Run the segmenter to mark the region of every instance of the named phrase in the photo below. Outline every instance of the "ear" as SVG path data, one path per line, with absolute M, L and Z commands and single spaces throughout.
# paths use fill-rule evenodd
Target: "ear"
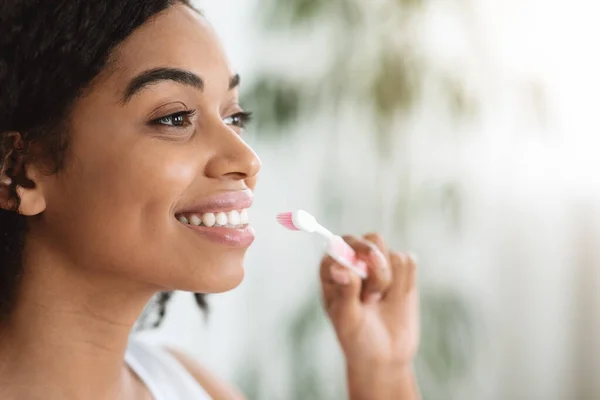
M 25 169 L 26 176 L 33 185 L 26 187 L 18 185 L 17 190 L 17 194 L 21 200 L 19 208 L 19 212 L 23 215 L 28 216 L 32 216 L 40 214 L 46 209 L 46 200 L 43 189 L 43 182 L 44 176 L 38 168 L 32 165 L 27 165 Z
M 2 144 L 0 164 L 0 208 L 12 211 L 17 203 L 17 195 L 20 200 L 19 213 L 26 216 L 31 216 L 39 214 L 46 209 L 46 201 L 43 190 L 43 182 L 44 176 L 42 172 L 36 165 L 27 163 L 27 151 L 31 149 L 25 148 L 21 135 L 15 132 L 11 132 L 6 135 Z M 16 197 L 13 187 L 10 185 L 16 185 Z

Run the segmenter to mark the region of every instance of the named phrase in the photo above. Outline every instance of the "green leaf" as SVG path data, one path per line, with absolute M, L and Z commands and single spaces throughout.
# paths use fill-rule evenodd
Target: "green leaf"
M 270 77 L 261 77 L 246 90 L 242 94 L 242 102 L 248 108 L 254 110 L 254 115 L 256 124 L 252 129 L 259 137 L 266 134 L 272 137 L 276 134 L 279 136 L 285 132 L 284 128 L 295 121 L 299 115 L 302 101 L 306 96 L 302 94 L 300 89 L 293 84 L 284 80 Z
M 421 368 L 427 369 L 439 386 L 448 385 L 453 380 L 466 374 L 471 364 L 470 359 L 471 354 L 475 353 L 474 349 L 475 343 L 474 321 L 472 319 L 472 312 L 468 307 L 466 302 L 458 294 L 437 288 L 434 290 L 422 291 L 422 308 L 421 317 L 422 337 L 421 346 L 418 357 Z
M 418 93 L 418 84 L 420 77 L 416 65 L 412 64 L 409 59 L 396 52 L 391 49 L 387 49 L 387 51 L 383 51 L 379 60 L 374 63 L 378 66 L 371 88 L 371 95 L 374 102 L 375 111 L 378 117 L 390 117 L 401 111 L 409 111 L 414 103 Z
M 339 5 L 339 11 L 338 13 L 346 29 L 354 29 L 364 20 L 364 16 L 356 2 L 345 0 L 338 1 Z
M 414 9 L 422 7 L 425 4 L 425 0 L 395 0 L 398 6 L 402 8 L 409 9 Z
M 330 3 L 328 0 L 292 0 L 286 1 L 273 0 L 269 1 L 264 1 L 260 3 L 259 15 L 262 15 L 262 24 L 267 30 L 275 28 L 296 27 L 315 20 L 319 16 L 325 13 Z
M 375 121 L 379 154 L 385 157 L 392 155 L 392 136 L 395 132 L 393 128 L 394 119 L 400 115 L 409 113 L 415 105 L 420 94 L 419 83 L 422 79 L 418 68 L 413 60 L 391 49 L 382 53 L 377 63 L 377 71 L 371 84 L 370 93 L 373 109 L 373 117 Z

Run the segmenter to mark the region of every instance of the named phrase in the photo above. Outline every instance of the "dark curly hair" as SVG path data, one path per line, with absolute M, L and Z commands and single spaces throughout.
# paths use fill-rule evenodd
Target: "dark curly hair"
M 8 188 L 12 210 L 0 210 L 0 318 L 6 318 L 11 312 L 22 272 L 22 253 L 27 235 L 28 219 L 19 213 L 20 201 L 17 194 L 17 187 L 31 187 L 32 183 L 26 176 L 24 166 L 34 161 L 43 161 L 48 167 L 48 174 L 61 171 L 68 146 L 67 129 L 69 112 L 75 101 L 109 63 L 112 50 L 149 19 L 178 2 L 194 8 L 187 0 L 4 0 L 0 2 L 0 177 L 3 173 L 12 180 Z M 158 296 L 158 326 L 164 316 L 172 292 L 164 292 Z M 205 310 L 206 304 L 203 294 L 195 294 L 196 301 Z M 10 132 L 19 132 L 20 138 L 16 136 Z

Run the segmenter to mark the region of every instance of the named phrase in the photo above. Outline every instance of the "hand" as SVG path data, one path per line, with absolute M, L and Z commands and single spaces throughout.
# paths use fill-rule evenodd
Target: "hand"
M 346 358 L 351 388 L 355 384 L 369 386 L 356 391 L 364 389 L 371 392 L 370 398 L 376 398 L 372 392 L 374 380 L 378 382 L 388 382 L 392 386 L 405 379 L 407 373 L 411 375 L 412 362 L 418 348 L 419 338 L 418 296 L 416 285 L 416 265 L 414 259 L 401 253 L 390 251 L 380 236 L 376 234 L 370 234 L 360 238 L 349 236 L 343 238 L 357 253 L 357 257 L 367 263 L 369 277 L 364 281 L 351 271 L 338 264 L 331 257 L 325 257 L 321 264 L 321 278 L 325 308 L 332 322 Z M 391 396 L 407 392 L 401 388 L 391 388 L 386 392 Z M 394 376 L 376 376 L 372 374 L 397 374 Z M 363 383 L 352 382 L 353 378 Z

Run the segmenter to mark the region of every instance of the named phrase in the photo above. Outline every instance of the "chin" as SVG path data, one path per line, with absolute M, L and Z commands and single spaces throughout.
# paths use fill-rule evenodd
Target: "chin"
M 180 290 L 189 292 L 209 294 L 214 293 L 222 293 L 230 291 L 238 287 L 244 279 L 245 273 L 243 262 L 231 263 L 225 264 L 221 264 L 221 267 L 212 268 L 209 270 L 200 268 L 198 274 L 185 274 L 181 275 L 177 282 L 173 282 L 171 286 L 171 290 Z
M 203 293 L 222 293 L 230 291 L 238 287 L 242 282 L 244 278 L 245 274 L 244 268 L 240 267 L 235 271 L 231 274 L 227 276 L 217 280 L 208 288 L 205 286 Z

